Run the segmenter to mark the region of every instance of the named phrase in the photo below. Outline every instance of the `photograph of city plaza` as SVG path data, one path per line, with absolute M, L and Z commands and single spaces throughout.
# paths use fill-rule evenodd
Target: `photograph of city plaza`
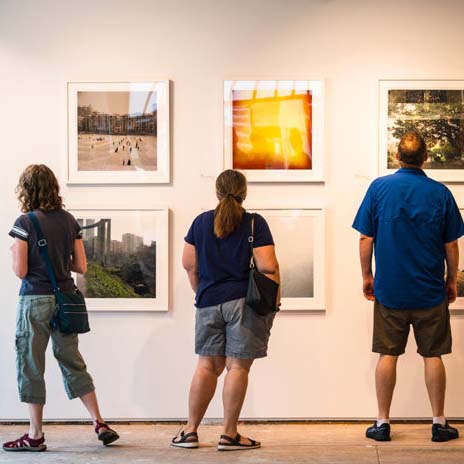
M 78 101 L 77 113 L 78 171 L 155 171 L 157 167 L 157 97 L 155 91 L 79 91 L 77 95 Z
M 88 271 L 83 275 L 77 274 L 77 286 L 86 298 L 156 298 L 156 242 L 155 237 L 151 237 L 145 230 L 154 230 L 147 227 L 153 218 L 140 218 L 134 221 L 128 221 L 126 216 L 115 216 L 111 218 L 76 218 L 83 231 L 83 237 L 85 249 L 88 260 Z

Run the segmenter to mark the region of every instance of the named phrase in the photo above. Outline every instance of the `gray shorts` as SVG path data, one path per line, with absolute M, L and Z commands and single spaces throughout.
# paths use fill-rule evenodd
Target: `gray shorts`
M 202 356 L 225 356 L 234 358 L 249 359 L 261 358 L 267 356 L 267 347 L 275 313 L 264 316 L 257 315 L 250 307 L 245 305 L 245 297 L 209 307 L 197 308 L 196 313 L 195 344 L 195 353 Z

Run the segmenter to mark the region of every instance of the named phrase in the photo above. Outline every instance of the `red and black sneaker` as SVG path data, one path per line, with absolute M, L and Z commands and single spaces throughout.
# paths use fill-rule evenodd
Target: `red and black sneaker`
M 17 452 L 21 451 L 40 452 L 44 451 L 48 448 L 46 447 L 44 434 L 41 439 L 34 439 L 30 438 L 28 434 L 26 434 L 16 440 L 4 443 L 3 448 L 4 451 L 10 451 Z
M 106 423 L 97 421 L 97 425 L 95 427 L 95 431 L 97 435 L 99 440 L 102 441 L 105 446 L 106 446 L 112 443 L 120 438 L 116 431 L 112 430 Z

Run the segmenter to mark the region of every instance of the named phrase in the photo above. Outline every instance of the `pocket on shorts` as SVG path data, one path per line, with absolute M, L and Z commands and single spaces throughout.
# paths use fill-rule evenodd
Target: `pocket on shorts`
M 54 295 L 42 295 L 31 297 L 31 302 L 30 313 L 29 317 L 32 322 L 45 323 L 51 320 L 55 307 L 55 299 Z
M 16 337 L 26 336 L 29 332 L 29 325 L 28 320 L 31 308 L 31 300 L 28 298 L 20 298 L 17 308 L 16 321 Z
M 265 315 L 261 315 L 257 313 L 249 306 L 245 305 L 244 308 L 244 315 L 243 320 L 245 328 L 246 327 L 253 332 L 256 336 L 260 338 L 266 339 L 268 338 L 273 325 L 274 318 L 276 313 L 275 312 Z

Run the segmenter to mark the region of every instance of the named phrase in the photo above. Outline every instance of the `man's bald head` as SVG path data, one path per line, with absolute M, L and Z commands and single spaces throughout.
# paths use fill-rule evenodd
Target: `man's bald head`
M 410 165 L 420 167 L 422 166 L 426 159 L 426 154 L 427 150 L 426 145 L 424 140 L 416 131 L 411 131 L 404 134 L 399 144 L 398 149 L 398 158 L 400 162 Z

